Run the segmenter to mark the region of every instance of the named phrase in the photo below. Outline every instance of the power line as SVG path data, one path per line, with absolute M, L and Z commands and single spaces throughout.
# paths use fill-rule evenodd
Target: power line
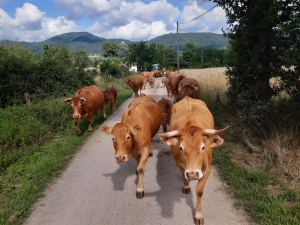
M 207 13 L 219 5 L 216 5 L 201 15 L 189 21 L 180 23 L 179 21 L 179 24 L 183 24 L 191 22 L 199 18 Z

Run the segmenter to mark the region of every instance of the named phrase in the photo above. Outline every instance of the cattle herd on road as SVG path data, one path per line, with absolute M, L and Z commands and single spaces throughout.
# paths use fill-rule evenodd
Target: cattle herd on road
M 121 121 L 110 127 L 104 125 L 100 126 L 100 130 L 104 133 L 112 136 L 112 143 L 115 150 L 115 161 L 119 163 L 125 162 L 131 157 L 135 158 L 137 163 L 136 171 L 138 176 L 138 180 L 136 190 L 136 196 L 139 200 L 144 197 L 144 189 L 143 176 L 148 158 L 152 155 L 151 150 L 151 140 L 157 133 L 161 125 L 163 129 L 163 133 L 158 135 L 161 141 L 169 146 L 173 157 L 177 166 L 181 172 L 184 179 L 183 190 L 184 195 L 191 192 L 189 183 L 193 180 L 197 180 L 196 191 L 197 200 L 194 217 L 194 223 L 198 225 L 204 225 L 201 202 L 205 184 L 209 176 L 211 170 L 212 154 L 212 147 L 218 146 L 222 144 L 223 140 L 219 135 L 229 127 L 219 130 L 214 129 L 214 120 L 212 115 L 205 103 L 200 99 L 200 86 L 197 80 L 186 77 L 175 72 L 167 70 L 164 77 L 160 72 L 142 72 L 141 75 L 130 77 L 125 80 L 127 87 L 132 89 L 135 94 L 135 99 L 131 101 L 128 107 L 123 114 Z M 72 105 L 73 116 L 77 134 L 81 134 L 78 124 L 78 118 L 84 119 L 88 117 L 88 130 L 92 130 L 92 124 L 95 116 L 100 108 L 105 119 L 106 104 L 110 104 L 112 113 L 116 108 L 117 91 L 113 86 L 104 91 L 95 85 L 79 89 L 73 97 L 65 99 L 64 102 Z M 163 98 L 157 102 L 152 98 L 141 93 L 148 83 L 150 88 L 154 88 L 156 79 L 161 79 L 163 87 L 165 87 L 169 97 L 174 97 L 174 105 L 170 100 Z

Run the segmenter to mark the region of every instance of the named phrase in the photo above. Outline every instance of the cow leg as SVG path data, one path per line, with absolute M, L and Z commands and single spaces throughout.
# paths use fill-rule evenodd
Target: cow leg
M 148 149 L 143 149 L 141 154 L 141 158 L 137 160 L 138 165 L 137 166 L 138 180 L 136 193 L 136 197 L 139 199 L 143 198 L 144 197 L 144 193 L 143 176 L 145 171 L 145 166 L 149 157 L 150 152 L 150 148 L 146 148 Z
M 91 131 L 92 131 L 92 124 L 94 121 L 94 113 L 93 112 L 89 114 L 88 119 L 88 130 Z
M 197 185 L 196 186 L 195 190 L 197 198 L 197 201 L 195 211 L 194 221 L 195 225 L 204 225 L 204 221 L 202 211 L 202 198 L 204 190 L 204 187 L 206 182 L 208 178 L 210 173 L 210 169 L 208 169 L 203 178 L 199 180 Z
M 167 123 L 163 122 L 161 123 L 162 125 L 164 134 L 166 131 L 167 133 Z
M 78 125 L 78 118 L 74 118 L 74 122 L 76 129 L 77 134 L 80 135 L 82 133 Z
M 117 103 L 115 98 L 113 106 L 113 111 L 117 110 L 116 109 L 116 103 Z
M 102 113 L 104 120 L 106 117 L 106 104 L 103 104 L 102 108 L 101 106 Z

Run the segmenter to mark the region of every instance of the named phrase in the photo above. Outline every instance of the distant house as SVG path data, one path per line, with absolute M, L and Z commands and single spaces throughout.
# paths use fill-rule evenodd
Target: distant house
M 137 65 L 134 65 L 134 64 L 130 66 L 129 71 L 132 72 L 137 73 Z

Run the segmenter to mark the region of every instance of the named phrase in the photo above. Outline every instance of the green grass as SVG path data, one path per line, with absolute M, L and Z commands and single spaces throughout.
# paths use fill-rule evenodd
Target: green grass
M 85 140 L 92 133 L 87 131 L 87 120 L 81 120 L 79 125 L 83 132 L 79 137 L 76 133 L 73 121 L 67 114 L 71 112 L 69 108 L 62 114 L 58 116 L 56 115 L 50 116 L 51 112 L 46 107 L 34 111 L 35 115 L 31 121 L 38 124 L 35 129 L 28 129 L 28 124 L 26 123 L 27 128 L 20 128 L 19 124 L 14 125 L 16 129 L 8 135 L 3 135 L 2 144 L 2 151 L 0 151 L 2 166 L 0 173 L 0 225 L 15 225 L 22 224 L 25 218 L 29 216 L 32 204 L 41 196 L 44 189 L 51 181 L 61 173 L 73 156 L 80 148 Z M 117 103 L 117 107 L 123 103 L 126 99 L 132 95 L 132 91 L 119 86 Z M 103 122 L 102 113 L 99 113 L 95 118 L 93 129 L 94 131 Z M 55 104 L 64 107 L 63 99 L 59 99 Z M 26 143 L 29 137 L 36 134 L 36 137 L 30 142 Z M 106 112 L 108 117 L 111 113 L 111 108 L 107 107 Z M 22 121 L 17 116 L 11 121 Z M 10 144 L 8 140 L 12 140 L 11 145 L 13 149 L 9 148 Z M 54 126 L 54 128 L 49 127 L 48 122 Z M 35 116 L 38 110 L 40 116 Z M 15 139 L 25 139 L 21 140 L 16 142 Z M 39 135 L 44 135 L 44 137 L 39 138 Z M 6 126 L 5 120 L 2 125 Z M 25 129 L 23 133 L 19 131 Z M 43 120 L 44 124 L 39 122 Z M 43 128 L 38 130 L 39 126 Z M 9 137 L 13 135 L 14 139 Z
M 236 200 L 235 206 L 242 207 L 248 214 L 251 221 L 258 224 L 271 225 L 296 225 L 300 224 L 300 198 L 299 193 L 294 190 L 289 188 L 279 180 L 266 173 L 265 171 L 248 169 L 240 164 L 232 162 L 233 155 L 240 151 L 245 151 L 245 148 L 241 145 L 231 142 L 226 142 L 221 146 L 214 149 L 213 158 L 213 165 L 217 166 L 219 174 L 224 181 L 228 184 L 228 190 Z M 274 192 L 270 191 L 270 189 L 277 190 L 281 190 Z

